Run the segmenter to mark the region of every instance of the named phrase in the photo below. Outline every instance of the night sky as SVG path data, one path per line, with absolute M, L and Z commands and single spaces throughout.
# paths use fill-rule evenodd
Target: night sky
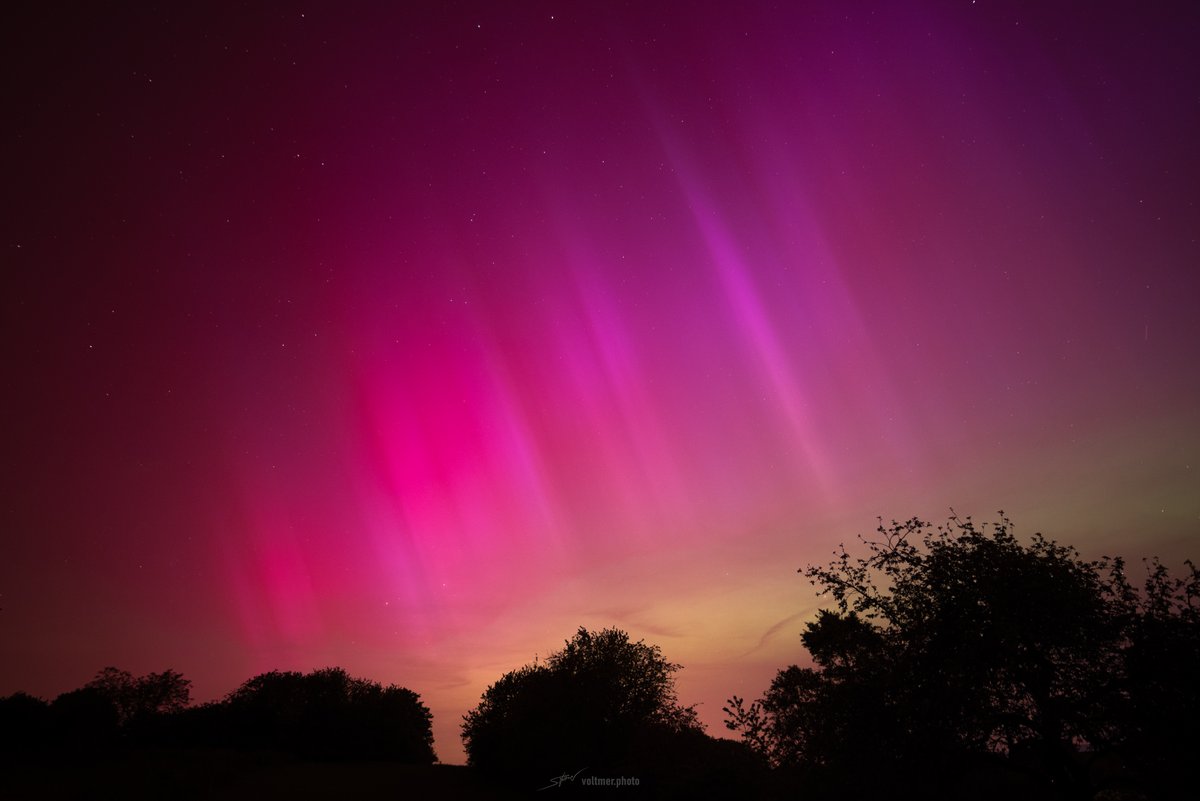
M 0 491 L 0 695 L 22 690 L 48 697 L 81 685 L 106 664 L 139 673 L 175 668 L 193 680 L 197 700 L 216 699 L 259 671 L 330 666 L 416 690 L 433 709 L 439 756 L 461 762 L 460 717 L 502 673 L 558 648 L 580 626 L 619 626 L 683 664 L 678 690 L 717 735 L 728 695 L 759 696 L 778 667 L 805 659 L 797 634 L 821 602 L 797 570 L 890 517 L 1011 514 L 1021 535 L 1040 530 L 1091 555 L 1200 557 L 1200 85 L 1198 13 L 1192 3 L 894 2 L 317 3 L 6 10 L 3 26 L 3 473 Z

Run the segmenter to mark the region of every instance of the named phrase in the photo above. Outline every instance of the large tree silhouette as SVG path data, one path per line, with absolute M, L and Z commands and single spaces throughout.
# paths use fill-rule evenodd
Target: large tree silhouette
M 1196 579 L 1172 581 L 1160 569 L 1142 594 L 1130 588 L 1121 559 L 1083 560 L 1075 550 L 1035 534 L 1027 543 L 1015 538 L 1010 521 L 1004 515 L 991 527 L 956 518 L 936 528 L 917 519 L 878 527 L 876 538 L 862 539 L 868 554 L 854 559 L 843 547 L 829 565 L 808 567 L 804 575 L 837 605 L 807 624 L 801 640 L 813 659 L 813 668 L 790 667 L 779 672 L 763 699 L 749 705 L 735 696 L 726 709 L 728 726 L 777 766 L 798 766 L 842 782 L 908 787 L 917 792 L 958 790 L 985 771 L 1006 781 L 1032 783 L 1060 796 L 1087 792 L 1090 781 L 1080 751 L 1137 754 L 1179 744 L 1181 724 L 1191 720 L 1194 735 L 1197 660 Z M 1176 724 L 1163 726 L 1164 711 L 1142 712 L 1151 700 L 1155 711 L 1171 706 Z M 867 753 L 873 770 L 861 770 Z
M 703 736 L 693 707 L 678 704 L 673 675 L 680 667 L 666 660 L 657 646 L 630 641 L 628 633 L 614 628 L 593 632 L 581 627 L 560 652 L 506 674 L 486 690 L 479 705 L 464 717 L 463 734 L 469 765 L 525 783 L 587 768 L 617 776 L 636 762 L 638 743 L 692 734 Z

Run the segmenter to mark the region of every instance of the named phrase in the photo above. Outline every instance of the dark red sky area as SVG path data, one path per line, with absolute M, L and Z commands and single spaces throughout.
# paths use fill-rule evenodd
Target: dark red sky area
M 4 449 L 0 535 L 0 695 L 22 689 L 49 697 L 83 683 L 101 666 L 184 672 L 206 700 L 262 670 L 333 666 L 419 691 L 434 710 L 440 756 L 460 761 L 459 718 L 498 675 L 556 647 L 579 626 L 620 625 L 684 665 L 679 691 L 717 734 L 724 698 L 762 692 L 775 668 L 803 658 L 796 633 L 820 603 L 795 570 L 888 517 L 1011 514 L 1025 534 L 1039 529 L 1090 554 L 1194 556 L 1200 525 L 1200 207 L 1198 13 L 1187 3 L 946 3 L 327 3 L 7 9 L 3 26 L 3 279 Z

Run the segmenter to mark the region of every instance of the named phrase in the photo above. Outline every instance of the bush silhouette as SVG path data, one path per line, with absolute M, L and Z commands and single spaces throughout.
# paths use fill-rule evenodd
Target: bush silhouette
M 269 749 L 289 752 L 307 759 L 335 760 L 358 759 L 385 760 L 426 765 L 436 761 L 432 745 L 431 714 L 414 691 L 355 678 L 340 668 L 327 668 L 306 674 L 274 671 L 256 676 L 231 693 L 222 704 L 199 708 L 189 719 L 196 736 L 210 738 L 209 744 L 246 749 Z

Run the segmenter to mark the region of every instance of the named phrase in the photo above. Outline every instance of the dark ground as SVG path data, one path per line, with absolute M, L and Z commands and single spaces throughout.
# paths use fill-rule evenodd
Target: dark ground
M 302 762 L 278 755 L 207 751 L 144 751 L 117 756 L 107 759 L 64 764 L 41 761 L 4 765 L 0 775 L 0 798 L 7 800 L 113 800 L 166 799 L 242 801 L 345 799 L 350 801 L 372 799 L 509 799 L 523 797 L 486 783 L 465 766 L 445 765 L 416 766 L 377 762 L 334 763 Z

